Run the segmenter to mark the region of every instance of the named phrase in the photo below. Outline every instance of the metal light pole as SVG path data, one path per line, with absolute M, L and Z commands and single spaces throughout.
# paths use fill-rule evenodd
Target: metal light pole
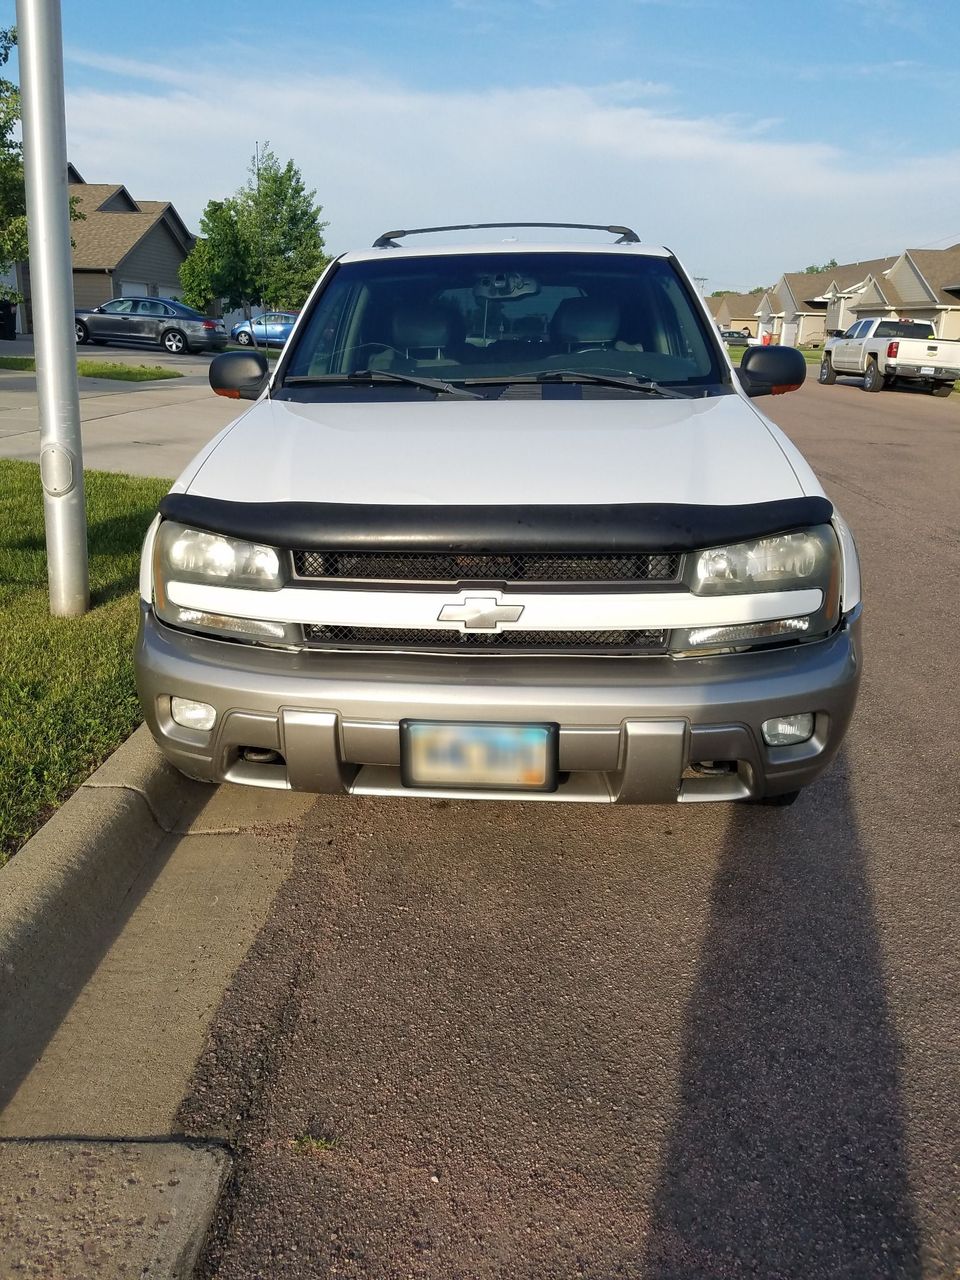
M 58 616 L 80 615 L 89 608 L 88 565 L 79 400 L 75 353 L 74 308 L 69 213 L 60 2 L 56 0 L 17 0 L 17 15 L 27 209 L 40 428 L 40 466 L 43 491 L 51 614 Z

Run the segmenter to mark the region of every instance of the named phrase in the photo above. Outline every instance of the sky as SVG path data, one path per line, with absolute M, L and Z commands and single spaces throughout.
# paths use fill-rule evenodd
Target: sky
M 268 141 L 281 160 L 293 159 L 323 206 L 329 252 L 364 246 L 389 228 L 504 219 L 625 223 L 645 241 L 670 246 L 708 291 L 773 283 L 781 273 L 833 259 L 844 262 L 960 242 L 960 65 L 956 57 L 957 0 L 437 0 L 252 0 L 240 5 L 217 0 L 62 0 L 69 157 L 88 181 L 124 183 L 135 197 L 171 200 L 194 231 L 206 203 L 241 186 L 256 145 Z M 13 0 L 0 0 L 0 26 L 14 21 Z

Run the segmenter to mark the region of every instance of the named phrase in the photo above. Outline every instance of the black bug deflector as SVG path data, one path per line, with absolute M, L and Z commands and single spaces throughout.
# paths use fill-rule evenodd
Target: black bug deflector
M 237 502 L 172 492 L 159 504 L 160 515 L 189 526 L 285 548 L 322 549 L 332 551 L 411 550 L 491 553 L 537 551 L 588 553 L 618 551 L 682 552 L 830 523 L 833 513 L 832 502 L 821 496 L 791 498 L 762 503 L 725 506 L 678 504 L 537 505 L 533 506 L 373 505 L 292 502 L 260 503 Z

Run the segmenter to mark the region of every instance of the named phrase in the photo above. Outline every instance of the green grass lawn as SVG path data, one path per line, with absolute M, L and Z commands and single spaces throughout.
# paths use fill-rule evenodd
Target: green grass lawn
M 160 366 L 132 365 L 114 362 L 81 359 L 76 363 L 79 376 L 137 382 L 180 378 L 184 375 L 181 372 Z M 27 371 L 35 371 L 35 361 L 33 357 L 20 357 L 0 356 L 0 368 Z
M 243 346 L 232 342 L 227 349 L 231 351 L 238 351 L 251 352 L 258 351 L 270 361 L 274 361 L 278 359 L 281 353 L 281 349 L 276 347 L 264 348 L 262 345 L 258 346 Z
M 137 580 L 140 545 L 146 528 L 170 482 L 87 471 L 86 477 L 92 609 L 76 620 L 49 617 L 42 497 L 37 465 L 0 459 L 0 725 L 0 865 L 41 825 L 52 809 L 74 789 L 128 736 L 141 719 L 133 682 L 132 651 L 137 624 Z
M 818 348 L 807 348 L 801 347 L 797 348 L 804 357 L 807 363 L 819 366 L 822 358 L 822 349 Z M 734 364 L 739 364 L 744 352 L 749 348 L 743 347 L 729 347 L 729 352 L 731 359 Z

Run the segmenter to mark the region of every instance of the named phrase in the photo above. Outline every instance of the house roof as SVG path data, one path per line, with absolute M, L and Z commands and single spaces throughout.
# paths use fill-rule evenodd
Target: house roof
M 763 294 L 729 293 L 716 301 L 726 303 L 728 311 L 732 316 L 741 316 L 752 317 L 759 307 Z
M 114 270 L 153 227 L 162 221 L 187 254 L 194 239 L 170 202 L 135 200 L 122 184 L 94 184 L 81 181 L 70 183 L 68 189 L 84 219 L 71 223 L 71 234 L 74 242 L 73 267 L 79 270 Z
M 786 285 L 799 311 L 822 312 L 827 303 L 818 301 L 833 277 L 829 272 L 794 272 L 784 274 L 782 280 Z
M 907 250 L 909 256 L 921 273 L 924 279 L 936 295 L 939 304 L 956 306 L 959 300 L 957 295 L 960 288 L 960 243 L 945 249 L 925 249 Z

